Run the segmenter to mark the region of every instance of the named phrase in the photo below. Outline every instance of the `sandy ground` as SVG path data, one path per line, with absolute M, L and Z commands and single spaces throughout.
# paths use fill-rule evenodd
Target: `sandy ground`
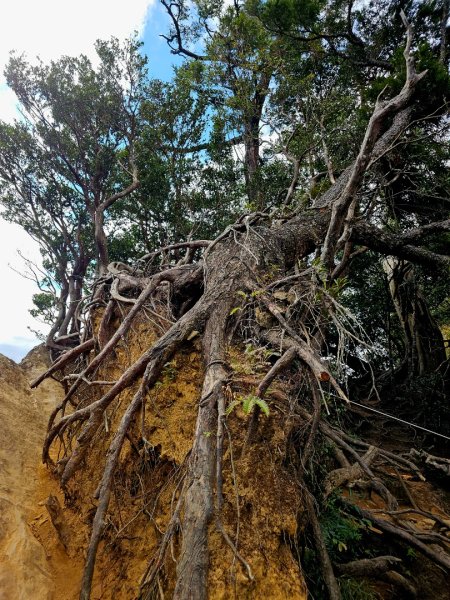
M 62 396 L 62 389 L 55 381 L 47 380 L 37 390 L 31 391 L 28 383 L 46 368 L 45 352 L 39 347 L 30 352 L 20 365 L 0 354 L 0 600 L 49 600 L 55 597 L 53 591 L 54 585 L 49 570 L 46 552 L 34 535 L 31 526 L 36 514 L 36 506 L 40 502 L 42 507 L 42 492 L 39 488 L 40 455 L 49 413 Z

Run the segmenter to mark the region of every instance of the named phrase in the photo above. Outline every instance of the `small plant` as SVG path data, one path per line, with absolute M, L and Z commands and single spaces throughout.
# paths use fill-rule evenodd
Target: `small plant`
M 349 559 L 357 557 L 359 544 L 362 538 L 362 533 L 370 526 L 370 522 L 366 519 L 357 519 L 342 514 L 337 505 L 334 496 L 328 500 L 326 511 L 321 515 L 321 524 L 326 544 L 331 556 L 336 559 L 341 559 L 341 555 L 345 553 Z
M 243 299 L 244 302 L 246 302 L 248 298 L 248 294 L 241 290 L 238 290 L 235 295 Z M 230 311 L 229 316 L 231 316 L 237 312 L 240 311 L 242 311 L 244 307 L 240 306 L 236 306 Z
M 170 383 L 174 381 L 175 381 L 178 372 L 176 367 L 176 363 L 175 361 L 171 361 L 166 363 L 165 364 L 161 374 L 164 381 L 164 383 Z
M 250 415 L 256 406 L 268 417 L 270 413 L 269 407 L 266 401 L 258 396 L 252 395 L 248 395 L 246 396 L 239 396 L 231 402 L 227 408 L 226 413 L 227 416 L 232 413 L 235 408 L 240 405 L 245 415 Z
M 410 547 L 408 547 L 406 553 L 407 558 L 413 560 L 417 558 L 417 553 L 414 548 Z
M 370 587 L 366 582 L 356 580 L 356 579 L 346 577 L 338 579 L 342 598 L 342 600 L 377 600 L 379 597 Z

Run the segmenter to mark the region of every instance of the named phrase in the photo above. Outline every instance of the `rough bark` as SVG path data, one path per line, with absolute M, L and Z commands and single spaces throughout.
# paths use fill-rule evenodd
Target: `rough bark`
M 404 335 L 406 354 L 405 358 L 407 363 L 410 376 L 427 374 L 440 371 L 446 362 L 445 347 L 443 337 L 438 325 L 432 316 L 422 292 L 416 279 L 413 264 L 391 256 L 383 260 L 383 267 L 387 275 L 390 292 Z

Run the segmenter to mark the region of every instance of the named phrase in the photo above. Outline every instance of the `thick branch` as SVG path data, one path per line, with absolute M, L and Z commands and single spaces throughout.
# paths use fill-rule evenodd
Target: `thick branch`
M 161 0 L 161 2 L 166 9 L 169 16 L 171 18 L 174 29 L 174 32 L 171 36 L 161 35 L 167 42 L 173 54 L 179 54 L 197 60 L 206 60 L 207 57 L 191 51 L 183 46 L 182 34 L 179 21 L 180 15 L 180 6 L 176 3 L 165 0 Z M 178 8 L 178 15 L 174 13 L 173 7 Z M 176 42 L 177 46 L 175 48 L 171 45 Z
M 440 266 L 445 267 L 450 264 L 450 257 L 438 254 L 423 248 L 418 247 L 407 243 L 408 239 L 408 233 L 404 236 L 391 234 L 367 223 L 361 220 L 353 226 L 351 234 L 351 240 L 357 243 L 361 244 L 385 255 L 393 255 L 412 262 L 426 266 Z
M 369 121 L 359 153 L 352 167 L 347 181 L 341 195 L 335 200 L 332 206 L 332 215 L 323 247 L 321 258 L 324 265 L 332 266 L 339 236 L 341 235 L 343 226 L 347 211 L 353 200 L 372 157 L 372 153 L 384 122 L 388 116 L 396 113 L 406 107 L 418 82 L 422 79 L 426 72 L 415 74 L 414 61 L 410 54 L 412 39 L 412 29 L 402 12 L 402 18 L 407 30 L 407 41 L 404 53 L 407 71 L 405 83 L 400 93 L 389 101 L 383 102 L 377 100 L 374 111 Z

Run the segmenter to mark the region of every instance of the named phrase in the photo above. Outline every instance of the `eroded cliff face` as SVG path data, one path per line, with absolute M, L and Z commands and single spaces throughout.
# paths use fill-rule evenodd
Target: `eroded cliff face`
M 0 354 L 0 599 L 5 600 L 48 600 L 56 598 L 55 577 L 49 562 L 49 555 L 35 535 L 39 524 L 50 519 L 45 505 L 52 483 L 45 468 L 40 465 L 40 456 L 49 413 L 62 396 L 61 385 L 49 379 L 35 391 L 30 390 L 29 381 L 46 368 L 46 354 L 41 346 L 31 351 L 20 365 Z
M 171 598 L 174 590 L 176 562 L 179 552 L 180 537 L 175 533 L 165 557 L 157 559 L 161 541 L 174 513 L 192 443 L 204 372 L 201 356 L 201 338 L 197 337 L 183 346 L 166 366 L 159 380 L 148 394 L 145 413 L 138 416 L 122 450 L 102 539 L 98 553 L 91 595 L 92 600 L 131 600 L 139 596 L 139 586 L 143 576 L 156 560 L 161 560 L 158 588 L 160 597 Z M 282 465 L 286 440 L 283 413 L 274 410 L 271 420 L 261 419 L 261 439 L 241 457 L 249 418 L 237 407 L 227 420 L 230 435 L 234 442 L 232 446 L 226 445 L 224 457 L 224 492 L 223 523 L 233 540 L 239 538 L 239 550 L 251 565 L 254 579 L 250 580 L 246 571 L 236 558 L 221 534 L 211 525 L 209 533 L 209 560 L 208 597 L 212 600 L 242 599 L 305 600 L 306 591 L 301 571 L 288 545 L 296 537 L 298 512 L 301 504 L 299 491 Z M 65 502 L 60 498 L 63 510 L 57 546 L 61 548 L 62 528 L 67 531 L 67 552 L 73 559 L 70 569 L 71 577 L 81 580 L 82 562 L 88 543 L 96 504 L 93 498 L 102 474 L 109 445 L 122 417 L 138 386 L 138 382 L 122 393 L 111 407 L 82 466 L 67 484 Z M 102 380 L 114 381 L 155 341 L 156 333 L 146 320 L 138 320 L 126 339 L 118 344 L 113 355 L 96 375 Z M 239 352 L 229 358 L 235 367 L 241 393 L 248 392 L 256 379 L 244 373 L 253 369 Z M 57 463 L 61 449 L 57 441 L 53 447 L 52 459 Z M 72 598 L 65 589 L 62 599 Z M 241 509 L 236 517 L 237 501 Z M 62 568 L 55 559 L 55 567 Z M 214 435 L 205 430 L 204 435 Z
M 47 368 L 45 350 L 37 348 L 19 365 L 0 355 L 0 469 L 0 600 L 77 600 L 95 503 L 93 493 L 100 477 L 111 435 L 134 389 L 125 391 L 108 415 L 108 423 L 86 461 L 66 490 L 65 498 L 53 471 L 41 464 L 42 445 L 50 412 L 62 398 L 62 388 L 55 380 L 47 380 L 32 392 L 28 383 Z M 176 355 L 151 393 L 144 423 L 137 425 L 121 455 L 121 468 L 116 478 L 114 498 L 109 512 L 104 539 L 100 546 L 92 592 L 93 600 L 136 599 L 142 576 L 157 553 L 162 534 L 169 523 L 177 491 L 182 482 L 182 465 L 189 454 L 203 372 L 199 349 L 200 341 L 196 339 Z M 233 508 L 238 498 L 242 506 L 239 519 L 239 549 L 251 563 L 255 580 L 250 581 L 221 535 L 211 529 L 210 542 L 209 598 L 216 600 L 232 597 L 236 589 L 238 598 L 304 599 L 306 595 L 302 574 L 289 549 L 288 540 L 296 536 L 296 513 L 300 502 L 298 493 L 283 470 L 274 466 L 275 456 L 268 456 L 268 448 L 281 448 L 285 443 L 281 416 L 277 412 L 271 422 L 261 424 L 264 439 L 237 461 L 248 421 L 237 408 L 229 418 L 230 434 L 242 442 L 234 446 L 235 460 L 230 460 L 231 448 L 227 449 L 224 464 L 224 525 L 234 536 L 237 525 Z M 120 345 L 100 376 L 111 379 L 117 378 L 135 354 L 150 343 L 155 334 L 140 322 L 126 344 Z M 160 584 L 166 598 L 172 596 L 175 577 L 175 564 L 170 556 L 179 552 L 176 536 L 170 555 L 165 559 Z M 138 443 L 140 426 L 145 429 L 149 446 Z M 57 463 L 61 447 L 56 443 L 51 456 Z M 242 393 L 252 383 L 242 374 Z

